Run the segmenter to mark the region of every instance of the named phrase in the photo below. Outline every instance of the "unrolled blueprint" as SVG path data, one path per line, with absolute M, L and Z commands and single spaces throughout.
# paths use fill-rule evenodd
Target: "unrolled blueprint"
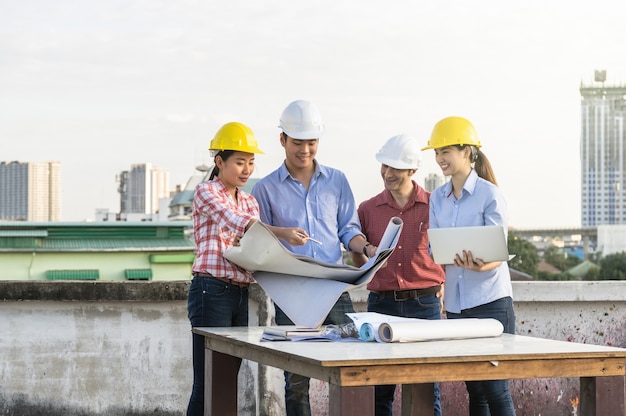
M 297 255 L 286 249 L 268 228 L 258 221 L 252 225 L 242 238 L 239 246 L 228 249 L 223 255 L 230 261 L 243 268 L 254 272 L 254 278 L 267 294 L 287 315 L 297 326 L 311 328 L 320 326 L 332 307 L 343 292 L 365 285 L 371 280 L 378 269 L 383 266 L 395 247 L 402 229 L 403 223 L 401 219 L 395 217 L 390 220 L 377 251 L 376 255 L 360 268 L 324 262 L 304 256 Z

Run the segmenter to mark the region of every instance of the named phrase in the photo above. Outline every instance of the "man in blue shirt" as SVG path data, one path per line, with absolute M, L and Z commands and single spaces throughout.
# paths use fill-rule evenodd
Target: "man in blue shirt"
M 307 236 L 303 236 L 303 246 L 292 246 L 283 241 L 284 245 L 292 252 L 332 263 L 342 263 L 341 244 L 350 251 L 364 253 L 369 257 L 375 254 L 376 248 L 368 243 L 361 231 L 354 198 L 346 177 L 341 171 L 319 164 L 315 158 L 320 138 L 324 131 L 324 125 L 318 109 L 313 103 L 301 99 L 289 104 L 282 113 L 279 126 L 282 130 L 280 137 L 280 142 L 285 151 L 285 161 L 279 168 L 257 182 L 251 192 L 260 205 L 260 218 L 263 223 L 276 226 L 299 227 L 307 231 L 308 236 L 323 243 L 306 242 Z M 309 378 L 285 371 L 286 416 L 307 416 L 311 414 L 309 400 Z M 346 313 L 354 312 L 349 293 L 343 293 L 326 318 L 323 324 L 339 324 L 351 322 Z M 277 305 L 275 321 L 279 325 L 294 324 Z

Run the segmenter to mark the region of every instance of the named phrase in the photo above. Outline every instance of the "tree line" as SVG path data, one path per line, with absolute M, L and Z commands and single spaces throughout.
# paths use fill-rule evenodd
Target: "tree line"
M 588 281 L 607 280 L 626 280 L 626 252 L 612 254 L 602 257 L 598 254 L 594 255 L 590 260 L 592 262 L 582 275 L 574 275 L 567 272 L 584 261 L 575 256 L 568 256 L 552 244 L 545 250 L 541 258 L 534 244 L 516 235 L 514 231 L 509 231 L 508 236 L 508 251 L 516 256 L 508 262 L 510 268 L 527 274 L 538 280 L 584 280 Z M 553 266 L 560 271 L 556 273 L 537 269 L 541 260 Z

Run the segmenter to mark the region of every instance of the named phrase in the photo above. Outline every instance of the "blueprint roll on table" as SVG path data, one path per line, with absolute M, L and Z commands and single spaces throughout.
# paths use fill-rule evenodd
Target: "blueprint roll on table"
M 359 329 L 359 339 L 368 342 L 374 342 L 372 341 L 383 342 L 379 338 L 378 333 L 378 329 L 379 323 L 374 324 L 370 323 L 363 323 Z
M 475 318 L 465 318 L 463 319 L 427 320 L 419 319 L 414 319 L 410 321 L 384 322 L 379 325 L 378 331 L 378 335 L 382 342 L 412 342 L 447 339 L 458 339 L 492 337 L 500 336 L 503 332 L 503 326 L 498 320 L 490 318 L 481 319 Z

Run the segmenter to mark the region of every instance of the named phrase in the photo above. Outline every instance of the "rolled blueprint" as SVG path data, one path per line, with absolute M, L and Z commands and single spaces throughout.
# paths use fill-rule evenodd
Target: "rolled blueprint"
M 360 339 L 367 342 L 375 341 L 375 329 L 372 324 L 366 323 L 359 328 L 359 339 Z
M 377 341 L 378 342 L 383 342 L 379 336 L 379 325 L 384 322 L 408 321 L 412 321 L 413 318 L 400 317 L 382 314 L 374 312 L 360 312 L 358 313 L 348 313 L 346 314 L 353 322 L 359 331 L 359 339 L 369 342 Z
M 362 341 L 371 342 L 377 341 L 378 342 L 383 342 L 379 338 L 378 331 L 379 323 L 365 323 L 360 326 L 359 332 L 359 337 Z
M 376 255 L 378 255 L 381 250 L 391 247 L 395 247 L 400 234 L 399 229 L 400 231 L 404 222 L 398 217 L 392 217 L 389 222 L 387 227 L 382 237 L 377 249 Z
M 478 338 L 487 337 L 496 337 L 503 333 L 503 326 L 498 320 L 490 318 L 481 319 L 473 318 L 466 318 L 462 319 L 452 319 L 434 320 L 414 319 L 410 321 L 384 322 L 379 325 L 378 334 L 382 342 L 411 342 L 448 339 Z

